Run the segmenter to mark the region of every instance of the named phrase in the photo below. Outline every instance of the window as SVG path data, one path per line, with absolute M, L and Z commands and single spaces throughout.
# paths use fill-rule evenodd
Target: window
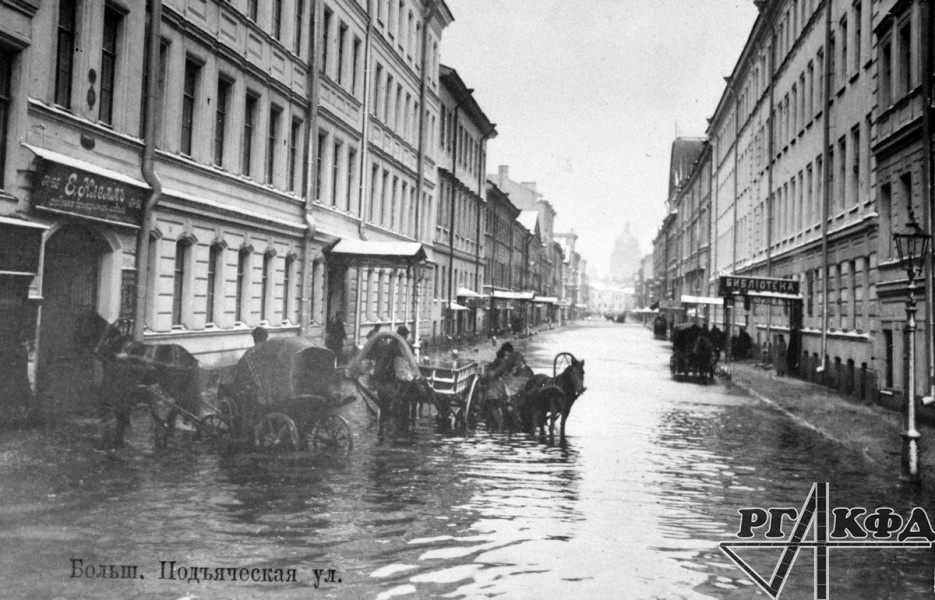
M 808 114 L 807 120 L 810 122 L 815 112 L 815 104 L 814 99 L 815 95 L 814 74 L 814 63 L 810 60 L 807 67 L 808 81 L 807 116 Z
M 899 177 L 901 201 L 906 211 L 910 212 L 914 212 L 914 205 L 912 177 L 911 173 L 904 173 Z
M 266 167 L 266 184 L 274 184 L 276 149 L 279 143 L 279 135 L 280 117 L 283 110 L 273 104 L 270 109 L 268 128 L 267 162 Z
M 255 22 L 258 20 L 258 0 L 248 0 L 248 18 Z
M 880 224 L 879 222 L 880 231 L 892 231 L 893 221 L 892 190 L 889 184 L 879 186 L 879 202 Z M 885 240 L 887 247 L 886 258 L 892 258 L 894 254 L 894 243 L 891 235 L 887 235 Z
M 900 57 L 898 80 L 899 85 L 898 90 L 900 97 L 908 93 L 911 89 L 912 62 L 911 33 L 911 21 L 907 21 L 901 25 L 898 32 Z
M 358 80 L 358 76 L 361 42 L 359 38 L 355 37 L 353 41 L 352 56 L 352 67 L 351 76 L 352 78 L 350 91 L 354 94 L 357 94 Z
M 847 50 L 848 42 L 848 29 L 847 18 L 845 15 L 840 22 L 840 39 L 841 43 L 840 62 L 840 69 L 842 76 L 842 80 L 841 84 L 843 85 L 847 82 L 848 72 Z
M 117 55 L 117 46 L 119 26 L 122 18 L 120 14 L 108 7 L 104 13 L 101 69 L 99 116 L 100 121 L 112 126 Z
M 215 310 L 217 282 L 220 271 L 221 258 L 223 255 L 223 248 L 219 245 L 215 244 L 210 247 L 209 252 L 207 279 L 206 306 L 206 323 L 215 323 Z
M 242 323 L 247 323 L 247 312 L 246 299 L 249 292 L 248 285 L 249 287 L 249 262 L 251 251 L 247 248 L 242 248 L 238 254 L 236 281 L 235 314 L 236 320 Z
M 297 165 L 298 159 L 298 146 L 299 148 L 302 120 L 293 117 L 290 135 L 289 150 L 289 175 L 287 184 L 288 190 L 294 192 L 295 190 Z
M 272 7 L 272 34 L 275 39 L 281 41 L 282 25 L 282 0 L 273 0 Z
M 331 24 L 332 12 L 326 8 L 324 12 L 321 36 L 322 34 L 322 55 L 321 72 L 326 75 L 328 71 L 328 52 L 330 28 Z
M 293 50 L 296 55 L 301 55 L 303 18 L 304 16 L 304 0 L 296 0 L 295 5 L 295 22 L 293 38 Z
M 331 205 L 336 207 L 339 190 L 338 191 L 340 179 L 339 175 L 340 171 L 340 159 L 342 151 L 342 143 L 336 139 L 333 145 L 331 191 Z
M 860 126 L 859 124 L 852 129 L 852 140 L 851 149 L 852 157 L 851 180 L 851 192 L 853 195 L 855 205 L 860 204 L 860 154 L 861 150 L 860 139 Z
M 854 24 L 854 66 L 855 72 L 859 72 L 862 52 L 862 7 L 860 2 L 856 2 L 853 6 Z
M 327 135 L 325 132 L 319 132 L 318 137 L 316 163 L 316 182 L 315 201 L 321 201 L 321 195 L 323 171 L 323 161 Z
M 254 95 L 248 93 L 246 97 L 245 106 L 244 125 L 242 155 L 242 173 L 246 176 L 251 176 L 252 153 L 257 104 L 258 98 Z
M 380 202 L 381 204 L 379 214 L 379 220 L 378 222 L 381 226 L 385 224 L 385 215 L 387 204 L 387 197 L 389 186 L 389 172 L 384 169 L 382 177 L 382 182 Z
M 383 100 L 382 113 L 380 117 L 383 122 L 388 125 L 391 117 L 391 99 L 393 87 L 393 78 L 388 73 L 386 85 L 383 91 Z
M 282 321 L 291 321 L 290 308 L 290 300 L 293 292 L 292 287 L 292 273 L 295 260 L 293 256 L 286 256 L 284 263 L 283 282 L 282 311 Z
M 848 180 L 847 175 L 846 149 L 847 143 L 846 136 L 842 136 L 839 141 L 839 170 L 838 197 L 837 206 L 839 210 L 844 210 L 847 204 L 846 201 L 846 185 Z
M 892 81 L 892 45 L 889 40 L 883 43 L 880 55 L 879 78 L 880 104 L 885 107 L 889 107 L 892 103 L 891 83 Z
M 58 38 L 55 92 L 55 103 L 66 108 L 71 108 L 72 75 L 76 26 L 76 3 L 68 0 L 60 0 L 59 4 L 58 25 Z
M 377 164 L 372 165 L 371 179 L 369 207 L 367 213 L 370 222 L 373 222 L 376 210 L 377 194 L 377 182 L 379 174 L 379 168 Z
M 260 320 L 268 320 L 267 310 L 269 306 L 268 297 L 270 290 L 271 269 L 273 254 L 268 252 L 263 255 L 261 278 Z
M 373 88 L 372 101 L 372 113 L 374 116 L 379 118 L 378 110 L 379 102 L 380 87 L 382 80 L 383 72 L 382 65 L 378 64 L 376 66 Z
M 342 85 L 344 85 L 344 81 L 345 71 L 344 67 L 345 57 L 345 43 L 347 35 L 348 27 L 342 23 L 339 27 L 337 43 L 337 82 Z
M 200 73 L 200 65 L 192 60 L 188 59 L 185 64 L 183 92 L 182 119 L 181 146 L 181 152 L 186 155 L 192 155 L 192 148 L 195 106 L 198 81 Z
M 214 163 L 219 166 L 223 165 L 224 148 L 225 142 L 227 123 L 227 113 L 229 109 L 230 92 L 232 87 L 232 83 L 221 76 L 218 80 L 218 87 L 215 110 L 216 111 L 215 124 L 214 149 Z
M 183 239 L 176 242 L 176 247 L 173 280 L 172 326 L 177 326 L 182 325 L 182 317 L 184 302 L 184 296 L 187 290 L 185 289 L 186 269 L 189 250 L 191 245 L 189 240 Z
M 836 76 L 837 47 L 835 33 L 834 35 L 833 31 L 829 39 L 829 54 L 828 58 L 829 62 L 829 69 L 827 85 L 828 85 L 828 93 L 835 94 Z
M 816 113 L 823 111 L 825 94 L 824 87 L 825 86 L 824 77 L 825 63 L 824 52 L 821 48 L 817 54 L 817 60 L 816 60 L 818 67 L 817 75 L 816 100 Z
M 5 167 L 6 149 L 9 135 L 8 128 L 11 97 L 12 93 L 11 86 L 11 77 L 14 55 L 4 49 L 0 49 L 0 189 L 4 188 L 5 176 Z
M 353 148 L 349 148 L 348 151 L 347 165 L 346 190 L 346 204 L 345 209 L 350 211 L 352 201 L 354 186 L 353 184 L 357 169 L 357 152 Z

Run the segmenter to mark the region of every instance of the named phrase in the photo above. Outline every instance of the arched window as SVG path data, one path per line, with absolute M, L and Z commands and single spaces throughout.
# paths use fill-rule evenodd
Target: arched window
M 192 245 L 191 240 L 184 238 L 177 241 L 176 246 L 173 279 L 172 326 L 183 326 L 183 308 L 185 304 L 184 298 L 188 290 L 188 261 Z
M 248 308 L 250 278 L 249 273 L 251 250 L 248 248 L 241 248 L 238 253 L 238 257 L 236 279 L 236 290 L 235 313 L 236 320 L 242 323 L 246 323 L 247 321 L 249 306 Z
M 217 302 L 218 298 L 217 293 L 217 283 L 220 276 L 221 268 L 221 261 L 223 254 L 223 247 L 219 244 L 213 244 L 209 250 L 208 268 L 207 275 L 206 312 L 206 324 L 211 324 L 216 322 Z

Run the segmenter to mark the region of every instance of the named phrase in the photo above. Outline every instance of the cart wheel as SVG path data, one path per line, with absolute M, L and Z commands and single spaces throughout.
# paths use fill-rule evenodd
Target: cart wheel
M 231 428 L 229 420 L 219 413 L 211 413 L 202 418 L 200 422 L 199 433 L 204 436 L 205 440 L 218 446 L 222 446 L 226 445 L 230 442 L 231 434 Z
M 348 422 L 339 415 L 328 415 L 316 424 L 309 437 L 309 444 L 314 450 L 345 454 L 349 453 L 353 445 L 353 439 Z
M 570 352 L 562 352 L 555 356 L 553 364 L 553 377 L 558 377 L 565 369 L 571 365 L 575 358 Z
M 477 409 L 475 396 L 476 396 L 479 379 L 479 375 L 474 375 L 471 383 L 468 389 L 467 396 L 465 400 L 466 427 L 473 429 L 477 427 Z
M 267 413 L 260 421 L 254 430 L 255 444 L 257 448 L 270 451 L 288 451 L 295 450 L 299 444 L 297 427 L 292 419 L 283 413 Z

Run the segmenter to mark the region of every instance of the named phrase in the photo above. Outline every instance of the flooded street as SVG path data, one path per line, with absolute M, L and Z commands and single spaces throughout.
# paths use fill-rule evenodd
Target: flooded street
M 96 423 L 83 420 L 75 430 L 8 432 L 0 442 L 0 578 L 4 598 L 277 598 L 643 598 L 766 598 L 717 547 L 718 542 L 736 540 L 740 507 L 801 506 L 813 482 L 830 482 L 831 506 L 889 506 L 904 516 L 917 504 L 934 511 L 929 496 L 900 489 L 890 474 L 722 382 L 711 385 L 672 381 L 668 371 L 669 346 L 640 326 L 595 322 L 538 335 L 526 358 L 537 372 L 551 371 L 552 356 L 566 350 L 585 360 L 587 392 L 577 401 L 569 421 L 567 447 L 550 446 L 522 435 L 489 434 L 482 429 L 466 436 L 439 436 L 426 424 L 411 438 L 379 439 L 364 415 L 355 413 L 355 447 L 345 460 L 306 455 L 220 457 L 186 435 L 172 440 L 170 450 L 153 454 L 149 430 L 137 425 L 127 449 L 115 454 L 96 450 Z M 831 598 L 932 598 L 932 551 L 900 549 L 831 551 Z M 296 569 L 296 582 L 193 581 L 161 578 L 170 560 L 180 567 Z M 803 549 L 781 598 L 812 598 L 812 551 Z M 138 565 L 139 579 L 73 577 L 73 558 L 85 565 Z M 779 552 L 762 550 L 749 554 L 768 576 Z

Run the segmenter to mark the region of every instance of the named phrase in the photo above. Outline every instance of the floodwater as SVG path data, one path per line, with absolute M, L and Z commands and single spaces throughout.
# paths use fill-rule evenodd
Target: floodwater
M 565 448 L 517 435 L 477 432 L 464 436 L 439 436 L 427 422 L 412 436 L 380 439 L 361 407 L 352 405 L 355 447 L 346 460 L 304 454 L 219 456 L 184 434 L 172 440 L 169 450 L 154 453 L 145 414 L 138 418 L 128 448 L 114 454 L 97 449 L 98 425 L 90 420 L 55 429 L 6 433 L 0 439 L 0 594 L 4 598 L 185 599 L 426 598 L 531 598 L 738 599 L 766 597 L 718 548 L 718 542 L 735 540 L 741 507 L 801 507 L 813 482 L 830 482 L 831 506 L 889 506 L 904 516 L 918 503 L 935 515 L 928 493 L 899 489 L 894 476 L 723 383 L 708 385 L 672 381 L 668 372 L 669 347 L 641 326 L 591 322 L 538 335 L 527 356 L 536 371 L 550 371 L 553 355 L 566 350 L 586 360 L 586 391 L 573 409 Z M 851 549 L 830 551 L 831 598 L 932 598 L 932 551 L 925 549 Z M 295 582 L 193 581 L 167 578 L 170 560 L 176 569 L 295 569 Z M 802 550 L 780 598 L 812 598 L 812 550 Z M 94 573 L 100 565 L 137 565 L 136 579 L 75 577 L 75 558 Z M 778 557 L 778 548 L 743 554 L 768 578 Z

